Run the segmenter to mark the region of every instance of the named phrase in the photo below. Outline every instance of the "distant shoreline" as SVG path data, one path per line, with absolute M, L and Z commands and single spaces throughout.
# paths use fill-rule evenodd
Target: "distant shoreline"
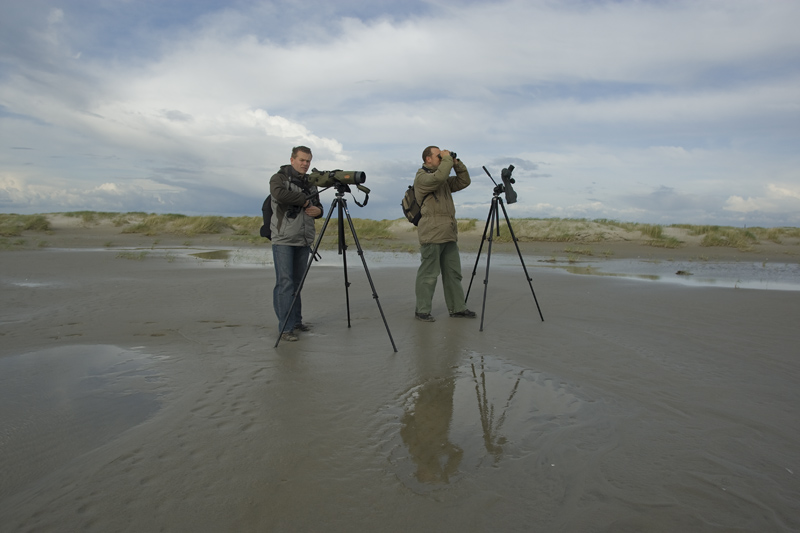
M 800 228 L 763 229 L 759 228 L 702 227 L 685 225 L 659 226 L 601 221 L 562 219 L 510 219 L 522 254 L 549 257 L 554 260 L 579 262 L 585 260 L 616 259 L 719 261 L 744 261 L 800 263 Z M 184 217 L 180 215 L 149 215 L 142 213 L 106 213 L 81 212 L 27 215 L 24 222 L 38 224 L 31 228 L 21 227 L 23 215 L 1 215 L 0 251 L 27 249 L 108 247 L 238 247 L 243 248 L 267 246 L 269 242 L 258 235 L 261 217 Z M 418 249 L 416 229 L 404 219 L 379 221 L 354 219 L 359 242 L 364 249 L 371 250 L 415 253 Z M 482 240 L 486 221 L 459 220 L 459 244 L 464 253 L 477 253 L 483 241 L 484 252 L 488 251 L 489 240 Z M 501 224 L 501 237 L 492 240 L 493 252 L 516 254 L 504 220 Z M 322 248 L 335 247 L 338 239 L 336 225 L 331 223 L 326 230 Z M 347 234 L 346 241 L 352 245 L 352 237 Z

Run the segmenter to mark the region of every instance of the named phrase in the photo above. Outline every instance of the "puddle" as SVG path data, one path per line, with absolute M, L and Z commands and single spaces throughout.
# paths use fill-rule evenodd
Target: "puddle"
M 620 277 L 637 280 L 652 281 L 694 286 L 715 286 L 729 288 L 800 291 L 800 265 L 783 263 L 755 262 L 735 262 L 667 261 L 612 260 L 602 262 L 563 266 L 558 264 L 553 267 L 572 274 L 585 275 Z
M 729 288 L 800 291 L 800 265 L 792 263 L 762 262 L 670 261 L 654 261 L 638 259 L 612 259 L 565 264 L 551 263 L 549 259 L 538 256 L 528 256 L 524 258 L 526 268 L 535 277 L 535 270 L 544 268 L 579 275 L 619 277 L 643 281 L 669 283 L 693 286 L 715 286 Z M 273 265 L 271 249 L 267 246 L 255 248 L 237 248 L 206 250 L 195 248 L 161 248 L 131 249 L 117 248 L 106 250 L 118 254 L 128 252 L 144 254 L 148 260 L 155 259 L 195 266 L 217 268 L 262 268 Z M 369 269 L 385 267 L 419 267 L 419 255 L 415 253 L 374 251 L 364 250 L 364 258 Z M 523 268 L 516 254 L 493 254 L 491 258 L 492 268 L 517 270 Z M 321 250 L 319 259 L 311 267 L 342 267 L 343 261 L 337 250 Z M 475 254 L 461 253 L 462 269 L 466 276 L 474 266 L 476 258 Z M 356 268 L 361 268 L 357 249 L 351 245 L 347 251 L 348 264 Z M 477 266 L 480 279 L 484 276 L 487 256 L 483 253 Z M 25 280 L 22 286 L 36 288 L 42 285 Z M 81 249 L 73 251 L 102 251 L 99 249 Z
M 221 260 L 226 261 L 230 260 L 232 255 L 232 251 L 228 250 L 215 250 L 211 251 L 189 254 L 200 259 L 207 260 Z
M 71 459 L 101 446 L 123 432 L 145 421 L 159 410 L 161 404 L 157 391 L 164 379 L 152 369 L 148 356 L 141 353 L 105 345 L 59 347 L 20 355 L 0 357 L 0 417 L 3 421 L 0 437 L 0 469 L 4 473 L 0 482 L 0 499 L 67 463 Z
M 451 376 L 430 380 L 411 389 L 400 400 L 400 405 L 390 410 L 397 421 L 385 444 L 393 470 L 404 485 L 417 493 L 425 493 L 458 481 L 463 477 L 487 468 L 511 468 L 514 461 L 530 452 L 537 437 L 554 423 L 562 427 L 572 423 L 573 416 L 589 404 L 564 384 L 544 374 L 521 368 L 492 357 L 471 353 L 463 364 L 454 370 Z

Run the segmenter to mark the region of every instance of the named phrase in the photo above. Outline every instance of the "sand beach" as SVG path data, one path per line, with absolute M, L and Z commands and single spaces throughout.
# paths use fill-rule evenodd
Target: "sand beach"
M 483 228 L 461 233 L 464 284 L 473 283 L 467 304 L 480 315 L 474 320 L 448 318 L 441 292 L 434 298 L 434 324 L 413 320 L 415 254 L 364 240 L 366 269 L 352 244 L 346 252 L 349 295 L 345 289 L 342 255 L 328 248 L 310 269 L 304 292 L 304 317 L 313 330 L 275 347 L 277 326 L 271 304 L 273 273 L 268 243 L 232 239 L 230 234 L 184 236 L 123 233 L 112 224 L 84 224 L 52 214 L 48 232 L 24 232 L 0 249 L 0 531 L 20 531 L 461 531 L 796 531 L 800 529 L 800 362 L 798 356 L 800 296 L 800 248 L 795 239 L 761 242 L 746 250 L 706 246 L 684 234 L 680 248 L 651 247 L 630 236 L 578 242 L 520 242 L 530 285 L 512 243 L 495 244 L 488 274 L 482 261 L 474 268 Z M 414 233 L 398 228 L 396 241 L 414 244 Z

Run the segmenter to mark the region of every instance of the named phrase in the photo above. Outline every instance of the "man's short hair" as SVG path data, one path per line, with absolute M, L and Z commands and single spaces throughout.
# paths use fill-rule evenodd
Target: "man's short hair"
M 292 153 L 291 156 L 292 158 L 296 158 L 297 154 L 297 152 L 303 152 L 313 156 L 311 149 L 305 146 L 297 146 L 292 149 Z
M 432 156 L 432 149 L 440 149 L 436 146 L 427 146 L 429 147 L 425 148 L 422 154 L 422 158 L 423 162 L 426 162 L 427 158 Z

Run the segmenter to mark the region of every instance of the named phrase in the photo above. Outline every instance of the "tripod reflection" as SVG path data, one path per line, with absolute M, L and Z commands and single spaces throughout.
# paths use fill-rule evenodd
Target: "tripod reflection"
M 495 421 L 495 405 L 490 401 L 487 389 L 484 359 L 482 356 L 479 364 L 472 363 L 471 366 L 483 434 L 484 445 L 487 451 L 494 459 L 495 464 L 500 461 L 503 451 L 503 445 L 507 443 L 507 438 L 499 433 L 506 420 L 507 413 L 512 401 L 518 390 L 523 371 L 520 370 L 499 417 Z
M 452 483 L 467 471 L 490 464 L 496 466 L 506 453 L 506 446 L 512 445 L 504 428 L 511 410 L 524 413 L 533 406 L 518 405 L 515 401 L 525 397 L 521 394 L 524 370 L 516 368 L 511 375 L 507 372 L 498 373 L 497 363 L 487 362 L 482 355 L 456 371 L 454 376 L 429 380 L 411 390 L 404 405 L 399 434 L 407 454 L 406 476 L 413 478 L 412 486 L 417 486 L 416 482 L 429 487 Z M 512 420 L 511 435 L 523 428 L 515 428 Z M 474 414 L 477 405 L 477 420 Z M 402 452 L 396 448 L 395 454 Z

